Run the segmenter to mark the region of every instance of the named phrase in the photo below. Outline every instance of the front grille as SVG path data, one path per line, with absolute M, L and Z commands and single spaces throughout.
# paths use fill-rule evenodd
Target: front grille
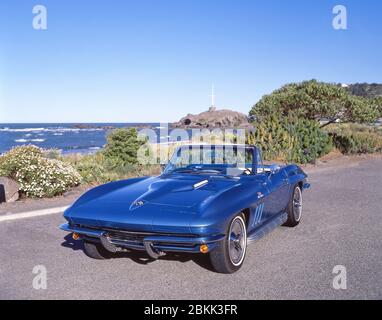
M 190 238 L 194 238 L 198 237 L 197 235 L 193 234 L 171 233 L 165 232 L 167 233 L 161 232 L 148 232 L 132 231 L 115 228 L 103 227 L 91 227 L 84 225 L 75 225 L 76 227 L 83 228 L 100 231 L 104 231 L 109 234 L 112 234 L 116 236 L 125 237 L 142 237 L 142 240 L 144 237 L 151 236 L 172 236 Z
M 187 238 L 192 239 L 197 237 L 197 235 L 191 234 L 167 233 L 130 231 L 112 228 L 106 228 L 90 227 L 83 225 L 76 225 L 76 227 L 81 228 L 95 230 L 103 232 L 109 242 L 117 247 L 121 247 L 137 249 L 144 250 L 144 238 L 151 236 L 178 237 Z M 196 244 L 192 242 L 186 243 L 169 242 L 169 239 L 162 239 L 165 241 L 157 241 L 153 242 L 153 246 L 162 246 L 170 248 L 183 248 L 188 249 L 192 248 L 196 246 Z M 91 238 L 91 237 L 87 240 L 99 242 L 99 238 Z
M 131 234 L 119 232 L 107 232 L 107 237 L 113 242 L 117 241 L 130 242 L 143 245 L 143 240 L 145 236 L 146 235 L 138 234 Z

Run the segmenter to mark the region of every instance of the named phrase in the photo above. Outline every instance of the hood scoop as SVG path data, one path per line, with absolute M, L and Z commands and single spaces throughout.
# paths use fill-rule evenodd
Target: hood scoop
M 130 208 L 132 210 L 143 207 L 147 204 L 152 204 L 165 205 L 179 207 L 191 207 L 196 204 L 202 202 L 207 197 L 216 192 L 215 190 L 202 190 L 203 187 L 209 184 L 209 180 L 201 178 L 204 180 L 168 180 L 158 181 L 150 185 L 147 191 L 134 201 Z

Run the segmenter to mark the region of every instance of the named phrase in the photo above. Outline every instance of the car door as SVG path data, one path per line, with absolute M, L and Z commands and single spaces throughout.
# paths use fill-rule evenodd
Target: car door
M 253 187 L 256 192 L 254 196 L 256 201 L 255 205 L 251 207 L 252 215 L 251 226 L 256 227 L 260 225 L 272 217 L 273 213 L 272 208 L 272 204 L 270 200 L 270 196 L 269 181 L 268 174 L 264 170 L 264 168 L 261 153 L 259 149 L 255 147 L 253 156 L 256 157 L 256 161 L 258 168 L 258 172 L 256 172 L 253 182 Z
M 289 188 L 290 190 L 289 180 L 285 170 L 281 169 L 273 172 L 268 173 L 268 177 L 267 186 L 270 193 L 269 196 L 269 210 L 273 216 L 285 210 L 289 199 Z
M 243 179 L 248 179 L 248 185 L 251 191 L 250 191 L 253 198 L 253 202 L 250 208 L 250 220 L 248 226 L 249 231 L 259 226 L 267 220 L 272 216 L 269 205 L 269 191 L 267 187 L 267 183 L 268 177 L 264 174 L 258 174 L 257 176 L 249 177 Z

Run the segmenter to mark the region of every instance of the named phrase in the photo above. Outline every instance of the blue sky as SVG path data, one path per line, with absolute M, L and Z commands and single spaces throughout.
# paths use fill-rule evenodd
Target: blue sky
M 0 122 L 146 122 L 175 121 L 187 113 L 197 113 L 208 109 L 212 82 L 215 88 L 217 106 L 230 108 L 245 113 L 264 95 L 286 83 L 316 78 L 323 81 L 351 83 L 358 82 L 381 82 L 382 68 L 382 2 L 378 0 L 308 0 L 229 0 L 114 0 L 110 1 L 82 0 L 2 0 L 0 6 Z M 32 25 L 32 7 L 37 4 L 45 5 L 48 12 L 48 30 L 33 30 Z M 348 11 L 348 30 L 335 30 L 332 26 L 332 8 L 338 4 L 345 5 Z

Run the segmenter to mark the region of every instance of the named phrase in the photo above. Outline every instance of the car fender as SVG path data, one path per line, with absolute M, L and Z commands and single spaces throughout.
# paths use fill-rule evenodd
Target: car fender
M 259 184 L 259 185 L 254 188 L 249 189 L 248 184 L 243 183 L 221 193 L 212 199 L 208 199 L 207 203 L 202 203 L 199 208 L 200 213 L 193 218 L 190 225 L 191 232 L 197 234 L 202 234 L 225 233 L 228 224 L 236 214 L 248 208 L 254 208 L 261 199 L 261 198 L 268 195 L 269 191 L 264 187 Z M 262 197 L 258 197 L 258 192 L 261 192 Z

